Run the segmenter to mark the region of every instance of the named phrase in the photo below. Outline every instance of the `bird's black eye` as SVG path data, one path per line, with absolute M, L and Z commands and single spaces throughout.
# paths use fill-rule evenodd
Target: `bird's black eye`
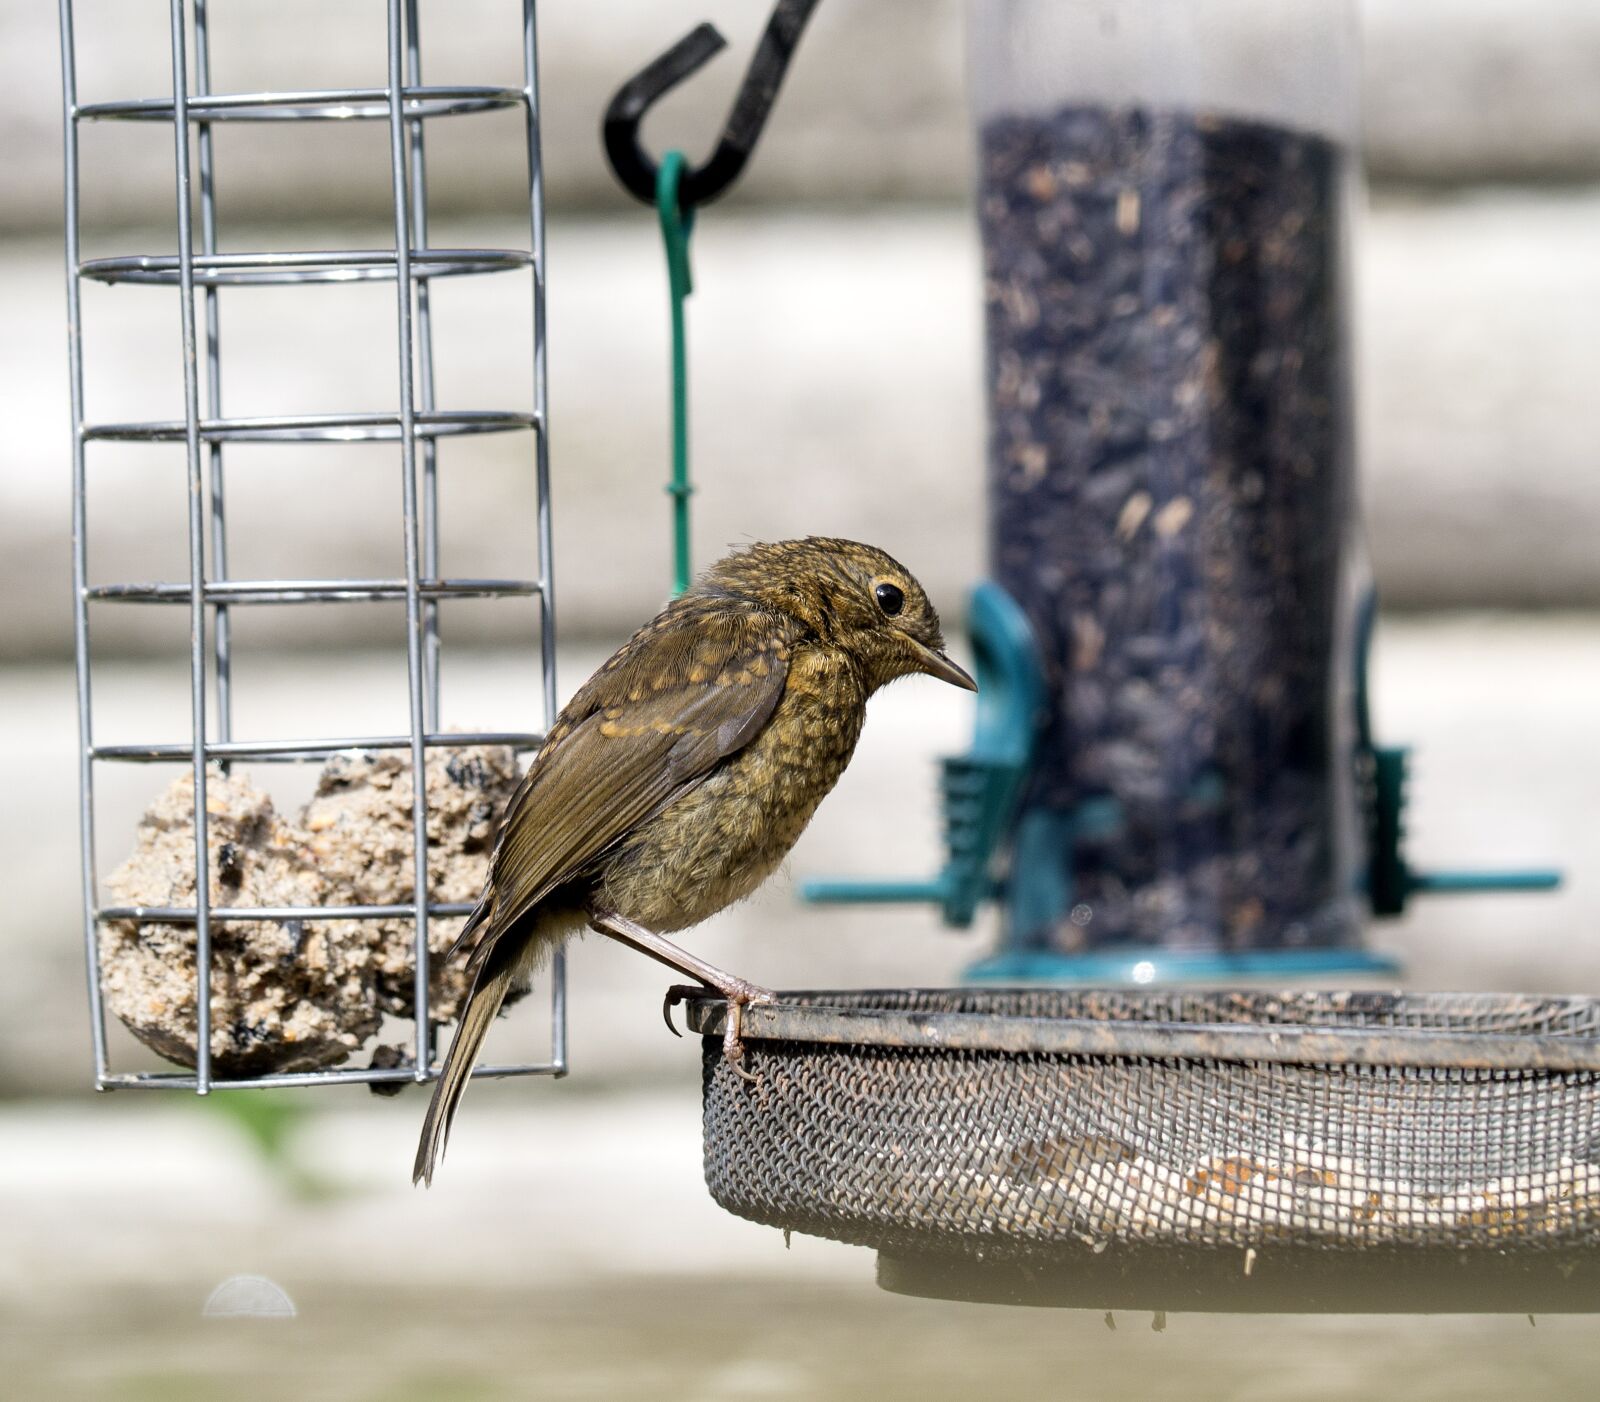
M 875 586 L 874 593 L 879 606 L 886 615 L 894 616 L 900 613 L 904 605 L 904 593 L 899 587 L 891 583 L 883 582 Z

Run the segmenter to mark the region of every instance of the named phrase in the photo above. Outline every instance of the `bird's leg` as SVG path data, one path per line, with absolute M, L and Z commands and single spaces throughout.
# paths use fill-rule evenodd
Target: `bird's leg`
M 741 1034 L 742 1007 L 751 1002 L 768 1003 L 775 1001 L 776 995 L 768 990 L 722 970 L 690 953 L 656 933 L 622 916 L 607 911 L 591 915 L 591 925 L 598 931 L 698 981 L 721 995 L 729 1003 L 724 1035 L 724 1056 L 734 1071 L 748 1079 L 756 1079 L 742 1068 L 743 1048 Z M 671 1029 L 670 1008 L 684 996 L 699 990 L 676 986 L 668 990 L 663 1012 Z

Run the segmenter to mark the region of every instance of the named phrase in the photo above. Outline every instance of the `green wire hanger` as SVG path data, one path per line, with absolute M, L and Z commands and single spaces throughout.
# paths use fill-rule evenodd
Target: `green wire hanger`
M 638 139 L 642 119 L 655 102 L 709 61 L 727 43 L 713 25 L 702 23 L 628 80 L 613 97 L 603 118 L 602 135 L 607 158 L 620 184 L 637 199 L 657 208 L 667 257 L 671 306 L 673 379 L 672 477 L 667 489 L 673 500 L 674 593 L 682 593 L 691 578 L 689 501 L 693 488 L 689 478 L 685 302 L 692 289 L 688 247 L 695 209 L 722 196 L 743 171 L 766 122 L 802 32 L 818 0 L 777 0 L 711 156 L 702 165 L 690 167 L 681 151 L 670 151 L 657 165 Z
M 693 209 L 684 210 L 678 197 L 687 162 L 682 152 L 673 149 L 662 158 L 656 180 L 656 204 L 665 248 L 670 292 L 672 359 L 672 473 L 666 489 L 672 499 L 673 568 L 674 596 L 687 589 L 691 576 L 690 498 L 694 489 L 690 479 L 688 436 L 688 405 L 685 303 L 693 288 L 688 246 L 694 220 Z

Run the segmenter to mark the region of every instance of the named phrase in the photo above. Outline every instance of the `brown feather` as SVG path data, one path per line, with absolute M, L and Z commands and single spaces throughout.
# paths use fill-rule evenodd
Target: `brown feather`
M 694 600 L 700 606 L 672 609 L 639 633 L 578 692 L 563 711 L 508 807 L 493 856 L 485 895 L 456 945 L 480 963 L 488 947 L 557 887 L 581 878 L 619 840 L 724 758 L 742 748 L 769 718 L 783 692 L 793 621 L 713 600 Z M 705 685 L 706 678 L 732 677 L 728 685 Z M 537 812 L 539 822 L 518 822 L 522 814 Z
M 431 1187 L 431 1179 L 446 1146 L 453 1119 L 484 1040 L 511 987 L 515 969 L 508 963 L 492 971 L 481 967 L 477 973 L 426 1114 L 414 1164 L 413 1185 L 420 1180 Z

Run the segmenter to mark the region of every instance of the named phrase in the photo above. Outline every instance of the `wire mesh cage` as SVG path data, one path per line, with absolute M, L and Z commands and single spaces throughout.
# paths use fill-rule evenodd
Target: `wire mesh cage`
M 533 600 L 545 727 L 556 710 L 546 389 L 544 220 L 535 6 L 523 0 L 521 33 L 502 36 L 520 50 L 520 84 L 426 86 L 417 0 L 387 0 L 385 83 L 375 87 L 227 92 L 212 87 L 213 9 L 205 0 L 170 0 L 171 90 L 164 96 L 81 103 L 73 0 L 61 0 L 67 277 L 72 419 L 73 563 L 80 755 L 83 904 L 96 1088 L 163 1087 L 194 1090 L 348 1082 L 399 1083 L 431 1079 L 437 1019 L 430 1004 L 430 925 L 466 915 L 471 903 L 431 898 L 429 754 L 463 755 L 490 745 L 528 752 L 542 736 L 524 729 L 445 731 L 441 723 L 442 605 L 458 599 Z M 386 756 L 408 763 L 410 875 L 404 899 L 363 903 L 325 899 L 278 905 L 218 902 L 215 877 L 230 850 L 207 840 L 235 765 L 302 764 Z M 298 958 L 311 928 L 332 946 L 375 920 L 408 924 L 411 1047 L 371 1066 L 242 1074 L 214 1054 L 218 943 L 232 931 L 269 928 L 281 932 L 288 962 Z M 404 605 L 407 727 L 394 734 L 321 733 L 271 740 L 236 734 L 235 612 L 263 604 L 293 607 L 353 603 Z M 385 444 L 398 471 L 404 569 L 395 578 L 249 578 L 229 574 L 230 547 L 252 523 L 229 521 L 227 490 L 235 446 L 248 444 L 291 455 L 309 444 Z M 224 407 L 223 290 L 328 287 L 371 282 L 393 283 L 396 363 L 393 402 L 346 411 L 233 417 Z M 330 123 L 383 124 L 393 219 L 393 245 L 374 249 L 225 251 L 218 216 L 218 128 L 237 123 L 271 124 L 284 138 L 273 159 L 291 163 L 309 144 L 292 138 Z M 182 765 L 192 777 L 192 904 L 161 906 L 106 903 L 96 862 L 96 777 L 105 765 Z M 187 581 L 93 582 L 87 534 L 95 450 L 113 443 L 182 444 L 186 474 Z M 83 292 L 90 283 L 174 288 L 180 307 L 183 415 L 177 420 L 99 421 L 85 403 Z M 430 242 L 426 133 L 433 122 L 498 111 L 520 114 L 526 146 L 525 248 L 434 248 Z M 131 603 L 187 610 L 190 738 L 179 741 L 99 744 L 92 701 L 91 615 L 98 638 Z M 527 276 L 533 330 L 527 404 L 512 408 L 446 408 L 438 392 L 432 290 L 436 279 Z M 522 434 L 536 508 L 528 521 L 481 524 L 532 542 L 533 569 L 517 580 L 445 577 L 440 562 L 440 462 L 447 440 Z M 102 937 L 111 928 L 189 930 L 170 957 L 192 961 L 193 1072 L 114 1072 L 109 1064 Z M 175 250 L 84 259 L 80 145 L 86 126 L 128 122 L 163 125 L 172 131 L 176 237 Z M 477 1074 L 564 1074 L 566 1059 L 564 968 L 558 955 L 550 979 L 550 1054 L 543 1062 L 482 1067 Z M 389 347 L 349 346 L 350 357 L 376 357 Z
M 1297 1282 L 1319 1308 L 1553 1308 L 1600 1306 L 1600 1000 L 1526 995 L 969 989 L 785 995 L 778 1005 L 747 1008 L 743 1026 L 753 1084 L 732 1073 L 720 1054 L 721 1004 L 697 1002 L 691 1021 L 706 1037 L 704 1105 L 707 1185 L 723 1207 L 759 1222 L 879 1248 L 891 1276 L 928 1278 L 902 1263 L 934 1261 L 932 1293 L 1017 1299 L 1023 1283 L 1062 1304 L 1219 1308 L 1254 1294 L 1257 1308 L 1289 1309 Z

